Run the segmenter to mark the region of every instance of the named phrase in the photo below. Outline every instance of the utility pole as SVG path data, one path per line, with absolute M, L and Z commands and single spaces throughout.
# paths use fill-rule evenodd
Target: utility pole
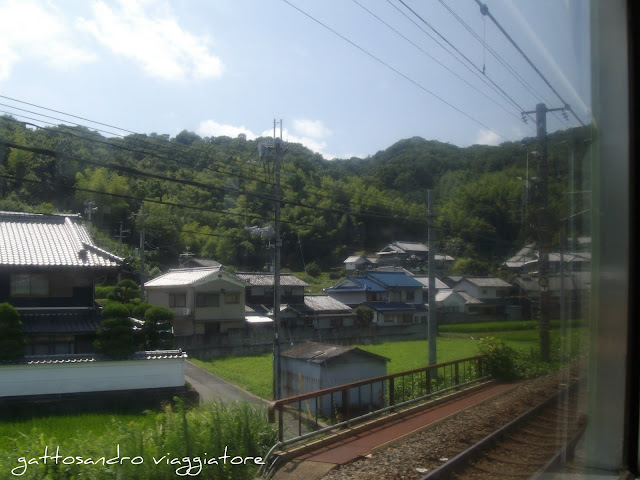
M 141 221 L 140 245 L 139 250 L 141 264 L 139 276 L 140 276 L 140 282 L 141 294 L 144 301 L 144 293 L 145 271 L 145 233 L 144 218 L 149 215 L 144 213 L 144 201 L 142 204 L 140 213 L 136 213 L 132 214 L 132 217 L 140 217 Z
M 280 284 L 281 252 L 282 242 L 280 228 L 281 186 L 281 178 L 280 174 L 281 164 L 281 157 L 286 150 L 282 144 L 282 120 L 280 120 L 280 137 L 276 137 L 276 127 L 277 123 L 274 118 L 273 129 L 273 144 L 264 146 L 265 149 L 270 150 L 274 153 L 274 183 L 273 187 L 274 207 L 274 250 L 273 263 L 274 285 L 273 319 L 274 323 L 273 362 L 273 397 L 275 401 L 281 398 L 281 363 L 279 333 L 280 311 Z M 260 154 L 262 157 L 262 149 Z
M 119 241 L 118 254 L 119 257 L 122 257 L 122 242 L 125 235 L 126 234 L 131 233 L 129 229 L 124 230 L 123 227 L 123 223 L 121 220 L 119 223 L 119 234 L 115 236 L 117 237 Z M 121 279 L 121 273 L 122 272 L 118 271 L 118 281 L 122 280 Z
M 566 115 L 567 106 L 560 108 L 548 109 L 544 103 L 538 103 L 534 112 L 522 112 L 523 115 L 536 113 L 537 136 L 540 149 L 540 156 L 539 171 L 540 185 L 538 195 L 538 200 L 540 211 L 538 230 L 539 243 L 538 276 L 538 282 L 540 287 L 539 304 L 539 327 L 540 359 L 544 362 L 549 362 L 551 353 L 550 342 L 550 310 L 549 273 L 549 254 L 552 235 L 548 204 L 548 158 L 546 113 L 556 111 L 562 111 Z
M 93 234 L 92 233 L 92 214 L 97 211 L 97 207 L 94 206 L 95 202 L 92 200 L 88 200 L 84 202 L 85 208 L 85 212 L 88 216 L 89 235 Z
M 437 330 L 435 277 L 435 229 L 434 222 L 435 218 L 434 209 L 434 199 L 433 190 L 428 190 L 428 281 L 429 279 L 428 291 L 428 365 L 435 365 L 437 362 L 437 352 L 436 348 Z M 434 378 L 437 372 L 432 371 L 432 378 Z

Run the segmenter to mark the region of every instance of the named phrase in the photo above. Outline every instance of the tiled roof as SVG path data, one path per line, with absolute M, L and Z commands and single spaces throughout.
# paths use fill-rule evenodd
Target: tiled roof
M 68 267 L 115 267 L 122 264 L 122 259 L 96 246 L 83 225 L 79 215 L 52 215 L 9 212 L 0 212 L 0 266 L 28 266 L 47 267 L 51 266 Z
M 416 310 L 417 306 L 416 304 L 398 303 L 400 302 L 368 302 L 363 304 L 377 311 L 412 311 Z
M 99 317 L 92 313 L 28 313 L 20 312 L 20 318 L 24 332 L 30 334 L 72 334 L 95 333 L 99 327 L 100 323 Z
M 325 289 L 325 291 L 330 292 L 385 292 L 385 288 L 372 280 L 365 277 L 348 277 L 332 287 Z
M 512 285 L 505 281 L 499 278 L 495 277 L 464 277 L 464 279 L 475 285 L 479 287 L 512 287 Z
M 402 272 L 368 272 L 367 276 L 377 282 L 378 282 L 387 287 L 423 287 L 423 285 L 413 277 Z
M 40 355 L 26 356 L 20 359 L 0 362 L 4 364 L 57 364 L 90 363 L 103 360 L 110 361 L 108 358 L 101 354 L 63 354 L 59 355 Z M 180 349 L 176 350 L 166 350 L 144 351 L 136 352 L 129 358 L 133 360 L 151 360 L 188 358 L 188 355 Z
M 343 303 L 333 298 L 326 295 L 306 295 L 304 298 L 304 302 L 307 307 L 316 312 L 327 311 L 344 311 L 348 313 L 352 313 L 352 309 Z
M 362 350 L 356 347 L 344 346 L 328 345 L 315 342 L 305 342 L 281 353 L 282 356 L 289 358 L 304 360 L 309 362 L 318 364 L 330 361 L 348 353 L 354 353 L 389 362 L 388 358 Z
M 145 283 L 145 288 L 186 286 L 189 285 L 198 284 L 208 280 L 213 277 L 221 271 L 221 267 L 204 267 L 200 268 L 190 268 L 172 269 L 168 272 L 157 277 Z
M 485 303 L 468 293 L 464 291 L 458 291 L 457 293 L 465 299 L 465 303 L 468 304 L 480 304 Z
M 235 275 L 253 286 L 273 286 L 274 282 L 274 275 L 271 273 L 247 272 L 236 272 Z M 308 287 L 309 284 L 289 273 L 282 273 L 280 276 L 280 286 L 293 286 Z
M 414 278 L 424 285 L 424 287 L 428 288 L 429 284 L 429 277 L 427 276 L 415 276 Z M 444 289 L 448 289 L 449 287 L 441 280 L 436 278 L 434 284 L 435 282 L 435 287 L 437 290 Z

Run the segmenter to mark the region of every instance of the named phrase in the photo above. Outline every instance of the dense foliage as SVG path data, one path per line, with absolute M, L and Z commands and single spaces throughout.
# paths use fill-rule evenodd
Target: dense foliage
M 105 432 L 100 424 L 101 433 L 96 436 L 90 423 L 78 431 L 61 433 L 42 428 L 48 422 L 38 422 L 31 431 L 21 431 L 14 435 L 2 439 L 3 454 L 0 458 L 0 470 L 15 477 L 34 480 L 111 479 L 151 479 L 158 480 L 179 478 L 218 479 L 255 479 L 258 469 L 255 457 L 263 457 L 277 440 L 277 434 L 267 422 L 265 413 L 246 403 L 226 404 L 208 403 L 187 412 L 178 401 L 176 409 L 167 407 L 162 413 L 148 413 L 153 418 L 140 421 L 121 422 L 114 418 Z M 51 458 L 57 453 L 61 456 L 57 461 Z M 45 449 L 49 458 L 44 461 Z
M 22 328 L 22 324 L 18 311 L 11 305 L 7 303 L 0 303 L 0 360 L 13 360 L 24 356 L 24 349 L 26 342 L 26 338 Z
M 186 130 L 175 137 L 155 134 L 108 138 L 86 128 L 62 126 L 32 130 L 8 116 L 0 117 L 0 209 L 45 212 L 84 212 L 84 201 L 93 200 L 98 208 L 92 219 L 93 235 L 101 246 L 130 259 L 132 271 L 140 267 L 136 254 L 144 221 L 145 241 L 145 264 L 148 273 L 176 265 L 184 252 L 245 270 L 265 269 L 270 262 L 272 241 L 262 228 L 273 224 L 273 156 L 259 155 L 257 146 L 269 139 L 248 140 L 243 136 L 202 138 Z M 438 251 L 459 259 L 458 268 L 486 274 L 525 243 L 534 240 L 541 213 L 535 201 L 538 159 L 535 140 L 528 139 L 525 149 L 519 141 L 494 147 L 476 145 L 464 148 L 416 137 L 402 140 L 369 158 L 327 161 L 298 144 L 289 144 L 282 158 L 282 265 L 298 272 L 313 261 L 324 270 L 341 266 L 345 257 L 356 252 L 376 252 L 392 240 L 427 241 L 427 189 L 435 190 Z M 549 211 L 553 230 L 558 235 L 568 212 L 568 172 L 572 153 L 576 162 L 574 191 L 588 191 L 588 172 L 582 168 L 590 131 L 582 127 L 549 135 Z M 588 210 L 584 196 L 573 195 L 575 213 Z M 587 231 L 586 215 L 575 216 L 576 232 Z M 120 246 L 116 238 L 121 227 L 128 234 Z M 524 186 L 528 178 L 530 187 L 526 199 Z

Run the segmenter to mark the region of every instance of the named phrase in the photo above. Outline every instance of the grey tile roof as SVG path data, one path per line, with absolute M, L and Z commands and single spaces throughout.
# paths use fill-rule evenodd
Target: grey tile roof
M 100 318 L 92 313 L 25 313 L 21 312 L 20 317 L 23 327 L 24 332 L 30 334 L 72 334 L 95 333 L 100 325 Z
M 304 302 L 307 307 L 316 312 L 329 311 L 342 311 L 347 313 L 351 313 L 352 309 L 343 303 L 327 295 L 306 295 L 304 298 Z
M 96 246 L 83 225 L 79 215 L 52 215 L 9 212 L 0 212 L 0 265 L 4 266 L 69 267 L 105 267 L 109 268 L 116 267 L 122 264 L 122 259 Z
M 229 273 L 221 273 L 221 267 L 200 267 L 198 268 L 188 268 L 172 269 L 165 273 L 145 283 L 145 288 L 166 287 L 174 287 L 194 285 L 202 283 L 214 278 L 219 273 L 228 277 Z
M 252 286 L 273 286 L 274 282 L 274 275 L 271 273 L 247 272 L 236 272 L 235 275 L 248 283 Z M 309 284 L 289 273 L 282 273 L 280 276 L 280 286 L 291 286 L 308 287 Z
M 507 288 L 512 286 L 511 284 L 497 277 L 466 277 L 465 275 L 464 279 L 475 285 L 479 287 L 502 287 Z

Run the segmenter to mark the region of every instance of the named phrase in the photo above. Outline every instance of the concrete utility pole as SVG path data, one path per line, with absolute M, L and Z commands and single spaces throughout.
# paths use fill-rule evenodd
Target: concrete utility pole
M 123 229 L 123 223 L 121 220 L 119 223 L 119 234 L 115 236 L 117 237 L 119 241 L 118 254 L 119 257 L 122 257 L 122 244 L 123 238 L 131 231 L 128 229 Z M 118 271 L 118 281 L 122 280 L 121 279 L 121 273 L 122 272 Z
M 140 258 L 141 262 L 140 273 L 140 281 L 141 295 L 144 301 L 144 293 L 145 271 L 145 232 L 144 219 L 149 215 L 144 213 L 144 201 L 142 204 L 140 213 L 136 213 L 132 214 L 132 217 L 140 217 L 141 221 L 140 245 L 139 250 Z
M 95 202 L 92 200 L 88 200 L 84 202 L 85 208 L 85 213 L 87 214 L 88 218 L 88 232 L 90 236 L 92 233 L 92 214 L 97 211 L 97 207 L 94 206 Z
M 537 136 L 540 148 L 539 178 L 540 182 L 538 201 L 540 212 L 538 231 L 539 240 L 538 281 L 540 286 L 539 307 L 539 325 L 540 359 L 544 362 L 549 362 L 551 353 L 550 344 L 550 293 L 548 289 L 549 283 L 549 256 L 552 234 L 548 206 L 548 158 L 546 113 L 556 111 L 561 111 L 566 114 L 567 106 L 560 108 L 548 109 L 544 103 L 536 104 L 536 112 L 523 112 L 523 115 L 536 113 Z
M 281 180 L 280 174 L 281 164 L 281 157 L 286 150 L 283 146 L 282 137 L 282 120 L 280 120 L 280 137 L 276 137 L 276 127 L 277 123 L 274 118 L 274 123 L 273 144 L 263 147 L 274 152 L 274 183 L 273 187 L 274 205 L 274 253 L 273 262 L 274 284 L 274 302 L 273 310 L 274 332 L 273 355 L 273 397 L 275 401 L 281 398 L 281 366 L 279 333 L 280 311 L 280 284 L 281 252 L 282 242 L 280 234 Z
M 429 279 L 428 291 L 428 365 L 435 365 L 437 362 L 437 352 L 436 348 L 437 330 L 435 277 L 435 228 L 434 199 L 433 190 L 428 190 L 428 220 L 429 224 L 428 229 L 428 281 Z M 434 371 L 431 378 L 437 373 Z

